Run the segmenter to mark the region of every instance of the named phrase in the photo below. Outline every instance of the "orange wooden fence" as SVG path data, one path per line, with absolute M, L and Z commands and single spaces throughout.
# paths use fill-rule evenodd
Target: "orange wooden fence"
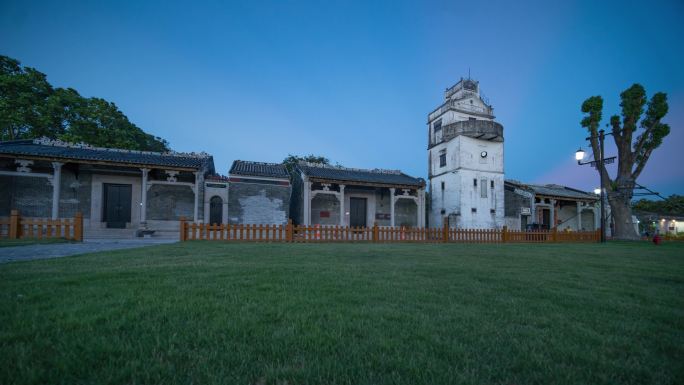
M 18 239 L 33 238 L 37 239 L 50 238 L 64 238 L 70 240 L 83 241 L 83 218 L 80 212 L 73 218 L 54 219 L 36 218 L 25 218 L 20 216 L 18 210 L 12 210 L 9 218 L 0 218 L 0 237 L 12 239 Z
M 445 226 L 438 228 L 392 227 L 364 227 L 326 226 L 318 225 L 312 226 L 294 225 L 291 221 L 283 225 L 199 224 L 180 219 L 180 240 L 206 240 L 260 242 L 289 242 L 300 243 L 333 242 L 422 243 L 512 243 L 583 242 L 598 242 L 600 238 L 599 231 L 567 232 L 563 231 L 511 231 L 506 228 L 500 229 L 458 229 Z

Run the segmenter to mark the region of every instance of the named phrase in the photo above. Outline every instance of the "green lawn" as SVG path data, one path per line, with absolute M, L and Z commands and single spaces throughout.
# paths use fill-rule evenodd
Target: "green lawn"
M 70 241 L 66 239 L 62 238 L 44 238 L 40 239 L 34 238 L 12 239 L 4 238 L 0 238 L 0 247 L 6 247 L 23 246 L 41 244 L 65 243 Z
M 657 247 L 649 243 L 510 245 L 239 244 L 188 242 L 133 250 L 125 250 L 75 257 L 0 265 L 0 383 L 101 384 L 110 383 L 205 384 L 684 384 L 684 244 L 671 242 Z

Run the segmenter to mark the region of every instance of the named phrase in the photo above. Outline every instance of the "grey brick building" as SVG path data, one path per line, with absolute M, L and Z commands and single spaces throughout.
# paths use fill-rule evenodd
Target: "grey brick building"
M 419 178 L 415 178 L 395 170 L 378 170 L 356 169 L 309 163 L 300 163 L 297 167 L 292 189 L 291 215 L 296 224 L 315 225 L 370 226 L 376 224 L 383 226 L 399 226 L 424 227 L 425 223 L 425 181 Z
M 504 184 L 505 206 L 505 222 L 509 229 L 518 230 L 524 230 L 529 224 L 534 224 L 543 229 L 555 228 L 559 230 L 587 231 L 596 230 L 599 226 L 598 197 L 594 194 L 589 193 L 576 189 L 564 186 L 552 184 L 543 185 L 527 184 L 507 179 Z
M 178 223 L 181 216 L 199 222 L 204 221 L 206 210 L 201 209 L 205 194 L 205 176 L 215 173 L 213 159 L 209 154 L 156 153 L 92 147 L 85 145 L 78 145 L 47 139 L 35 139 L 0 142 L 0 216 L 8 216 L 12 209 L 17 209 L 24 217 L 47 217 L 52 218 L 73 217 L 76 212 L 82 212 L 84 217 L 84 236 L 88 238 L 107 237 L 132 237 L 144 229 L 159 235 L 177 236 Z
M 232 164 L 229 174 L 228 205 L 228 223 L 243 224 L 286 224 L 289 216 L 291 188 L 288 172 L 283 164 L 256 162 L 237 160 Z

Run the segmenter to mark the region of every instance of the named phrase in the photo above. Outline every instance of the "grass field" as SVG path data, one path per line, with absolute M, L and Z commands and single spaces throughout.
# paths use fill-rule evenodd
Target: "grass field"
M 35 239 L 31 238 L 23 239 L 16 239 L 0 238 L 0 248 L 3 247 L 26 246 L 30 245 L 43 244 L 66 243 L 71 241 L 62 238 L 53 238 Z
M 515 245 L 237 244 L 189 242 L 134 250 L 125 250 L 67 258 L 0 265 L 0 384 L 50 383 L 265 384 L 684 384 L 684 244 L 669 243 L 656 247 L 648 243 Z

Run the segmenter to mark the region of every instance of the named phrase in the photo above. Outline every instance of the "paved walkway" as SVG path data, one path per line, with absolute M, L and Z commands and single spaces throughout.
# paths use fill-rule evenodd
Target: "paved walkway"
M 0 263 L 4 263 L 30 260 L 56 258 L 81 254 L 112 250 L 134 248 L 176 242 L 175 240 L 169 239 L 126 239 L 122 240 L 108 239 L 90 239 L 80 243 L 69 243 L 41 244 L 0 248 Z

